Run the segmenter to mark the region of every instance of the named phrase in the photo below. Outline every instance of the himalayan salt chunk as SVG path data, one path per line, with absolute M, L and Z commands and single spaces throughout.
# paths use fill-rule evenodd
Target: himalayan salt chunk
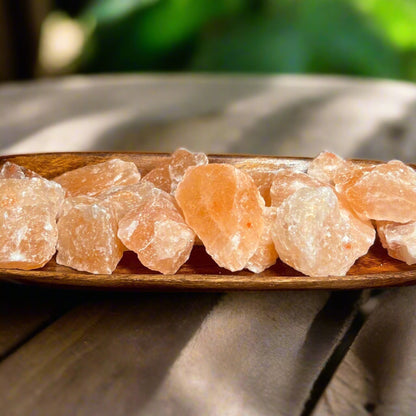
M 320 153 L 317 157 L 312 160 L 308 168 L 307 174 L 323 183 L 334 185 L 334 178 L 335 174 L 345 168 L 348 162 L 343 159 L 337 155 L 327 151 L 325 151 Z
M 377 230 L 383 247 L 387 250 L 389 255 L 392 257 L 405 262 L 409 265 L 416 264 L 416 223 L 415 221 L 403 224 L 384 221 L 377 221 Z
M 346 190 L 358 182 L 358 180 L 362 178 L 363 175 L 369 172 L 373 169 L 375 165 L 361 165 L 350 161 L 346 161 L 345 165 L 340 169 L 334 172 L 333 179 L 334 185 L 337 192 L 341 194 L 345 194 Z
M 264 207 L 263 211 L 264 225 L 263 232 L 257 249 L 253 255 L 249 260 L 246 266 L 247 269 L 255 273 L 260 273 L 275 263 L 278 257 L 272 237 L 272 226 L 276 219 L 277 211 L 277 207 Z
M 118 159 L 112 159 L 98 164 L 88 165 L 65 173 L 53 179 L 58 183 L 67 191 L 68 196 L 76 196 L 80 195 L 95 196 L 115 186 L 131 185 L 139 182 L 140 178 L 140 174 L 136 166 L 133 162 L 128 162 Z
M 42 267 L 54 256 L 58 235 L 56 223 L 56 217 L 64 197 L 64 191 L 58 184 L 42 179 L 35 178 L 30 180 L 14 179 L 0 179 L 0 263 L 1 268 L 15 268 L 28 270 Z
M 70 267 L 81 271 L 85 271 L 96 274 L 111 274 L 115 269 L 123 254 L 124 248 L 117 236 L 117 222 L 113 213 L 109 208 L 96 203 L 91 204 L 79 203 L 73 206 L 66 214 L 61 216 L 58 221 L 58 233 L 59 235 L 57 247 L 58 252 L 56 260 L 58 264 Z
M 158 189 L 158 194 L 154 194 L 144 199 L 138 207 L 130 211 L 120 220 L 118 235 L 125 246 L 136 253 L 141 263 L 148 268 L 166 274 L 174 274 L 188 259 L 193 246 L 195 234 L 185 222 L 178 210 L 172 196 Z
M 250 176 L 231 165 L 225 164 L 211 164 L 192 168 L 187 171 L 175 194 L 177 201 L 183 212 L 187 223 L 196 233 L 204 245 L 207 251 L 219 266 L 235 271 L 243 269 L 257 249 L 263 230 L 264 223 L 262 210 L 264 206 L 264 202 L 258 190 Z
M 278 171 L 282 169 L 290 169 L 293 171 L 300 172 L 304 171 L 306 165 L 300 161 L 292 161 L 282 162 L 277 160 L 265 158 L 255 158 L 251 159 L 248 159 L 243 162 L 237 162 L 234 166 L 248 174 L 253 180 L 258 188 L 260 193 L 264 200 L 266 206 L 271 206 L 271 200 L 270 189 Z
M 277 173 L 273 182 L 270 190 L 271 202 L 272 206 L 276 207 L 280 206 L 282 202 L 299 189 L 307 187 L 311 187 L 316 188 L 324 185 L 322 183 L 306 174 L 301 172 L 295 172 L 289 169 L 282 169 Z
M 65 215 L 77 205 L 82 204 L 90 205 L 99 202 L 99 201 L 96 197 L 92 197 L 84 195 L 80 195 L 78 196 L 65 198 L 65 199 L 62 205 L 59 216 L 60 217 Z
M 203 153 L 193 153 L 185 149 L 181 148 L 173 153 L 171 157 L 163 161 L 162 165 L 152 170 L 142 178 L 144 180 L 153 183 L 158 188 L 166 192 L 173 194 L 175 191 L 178 185 L 182 180 L 187 169 L 192 166 L 199 166 L 208 164 L 208 157 Z
M 53 181 L 50 181 L 43 178 L 33 178 L 29 180 L 16 179 L 0 179 L 0 207 L 7 208 L 7 207 L 16 209 L 22 206 L 38 206 L 47 205 L 50 209 L 53 216 L 56 217 L 64 200 L 65 193 L 61 186 Z
M 301 188 L 290 196 L 279 206 L 276 219 L 272 229 L 272 236 L 278 253 L 282 261 L 304 274 L 312 276 L 345 275 L 356 259 L 366 254 L 374 239 L 374 231 L 372 231 L 373 237 L 369 238 L 371 231 L 366 229 L 362 236 L 359 230 L 358 222 L 353 222 L 351 218 L 344 210 L 340 209 L 338 198 L 330 187 L 320 187 L 316 188 Z
M 338 188 L 348 201 L 351 206 L 358 215 L 363 216 L 370 219 L 390 221 L 404 223 L 416 220 L 416 172 L 411 168 L 399 161 L 391 161 L 387 163 L 376 165 L 373 167 L 364 169 L 360 172 L 354 172 L 353 178 L 343 185 L 341 190 L 338 185 Z
M 52 257 L 55 253 L 58 234 L 56 225 L 56 221 L 50 209 L 44 205 L 39 206 L 23 206 L 18 209 L 12 210 L 5 208 L 0 208 L 0 268 L 15 268 L 25 270 L 37 269 L 43 267 Z
M 0 179 L 20 179 L 41 178 L 41 176 L 34 172 L 28 169 L 18 165 L 11 162 L 6 161 L 3 165 L 0 171 Z
M 130 211 L 134 209 L 146 199 L 156 194 L 161 191 L 155 187 L 151 182 L 142 181 L 133 185 L 114 187 L 99 195 L 99 199 L 105 204 L 109 204 L 113 207 L 117 219 L 119 220 Z

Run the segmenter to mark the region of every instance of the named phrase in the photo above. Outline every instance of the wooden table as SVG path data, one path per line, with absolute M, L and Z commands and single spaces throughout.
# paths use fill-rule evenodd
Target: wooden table
M 3 282 L 0 286 L 0 415 L 296 415 L 366 415 L 374 411 L 379 415 L 410 415 L 415 404 L 412 393 L 416 375 L 412 331 L 416 330 L 414 288 L 392 289 L 371 295 L 364 291 L 308 291 L 201 293 L 155 293 L 67 290 L 27 286 Z M 171 151 L 180 146 L 212 153 L 253 153 L 301 156 L 313 156 L 324 148 L 348 157 L 416 161 L 415 122 L 416 87 L 402 83 L 323 77 L 280 76 L 266 77 L 144 76 L 78 77 L 33 83 L 3 85 L 0 89 L 0 149 L 3 154 L 26 152 L 84 150 L 114 150 Z

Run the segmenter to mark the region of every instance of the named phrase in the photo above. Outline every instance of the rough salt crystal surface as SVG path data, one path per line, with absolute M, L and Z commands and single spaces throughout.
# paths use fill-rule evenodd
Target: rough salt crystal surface
M 368 224 L 363 226 L 365 233 L 360 238 L 359 228 L 361 223 L 359 219 L 353 220 L 348 212 L 340 208 L 339 201 L 333 190 L 329 187 L 319 187 L 317 188 L 301 188 L 285 200 L 278 208 L 277 217 L 272 229 L 272 236 L 279 256 L 284 262 L 307 275 L 314 276 L 345 275 L 357 259 L 366 253 L 374 240 L 374 232 Z
M 377 229 L 380 240 L 384 248 L 387 249 L 389 255 L 394 258 L 398 259 L 405 262 L 409 265 L 416 264 L 416 222 L 411 222 L 403 224 L 384 221 L 377 221 Z
M 140 174 L 136 166 L 133 162 L 129 162 L 118 159 L 113 159 L 97 164 L 89 165 L 73 170 L 67 172 L 53 179 L 67 191 L 68 196 L 76 196 L 80 195 L 95 196 L 115 186 L 120 186 L 131 185 L 139 182 L 140 178 Z
M 160 193 L 160 190 L 156 188 L 151 182 L 142 181 L 136 184 L 125 186 L 120 186 L 114 187 L 99 195 L 98 198 L 105 204 L 109 204 L 113 207 L 117 220 L 121 220 L 128 212 L 134 209 L 141 204 L 144 200 Z
M 266 206 L 271 206 L 271 197 L 270 193 L 272 184 L 276 177 L 278 172 L 282 169 L 289 169 L 293 172 L 302 172 L 305 167 L 302 163 L 288 163 L 266 158 L 253 158 L 235 164 L 236 167 L 249 175 L 253 180 L 258 188 L 260 193 L 264 200 Z
M 60 217 L 58 221 L 58 229 L 59 237 L 57 247 L 58 251 L 56 260 L 58 264 L 74 268 L 75 270 L 85 271 L 96 274 L 111 274 L 115 269 L 123 254 L 124 248 L 117 236 L 117 221 L 114 214 L 111 209 L 97 202 L 93 203 L 75 203 L 72 200 L 73 206 Z
M 11 162 L 6 161 L 3 165 L 0 171 L 0 179 L 24 179 L 37 178 L 41 178 L 41 176 L 34 172 L 28 169 L 18 165 Z
M 194 243 L 195 234 L 185 222 L 177 208 L 173 197 L 167 193 L 158 189 L 156 193 L 149 194 L 135 209 L 129 211 L 119 222 L 118 236 L 125 246 L 136 253 L 141 263 L 148 268 L 166 274 L 174 274 L 188 259 Z
M 44 179 L 34 178 L 29 180 L 15 179 L 0 179 L 0 268 L 17 268 L 27 270 L 41 267 L 47 263 L 55 253 L 58 234 L 56 223 L 56 218 L 64 198 L 64 190 L 57 184 Z
M 272 206 L 278 207 L 286 199 L 295 192 L 301 188 L 310 187 L 314 188 L 319 187 L 324 185 L 324 184 L 304 173 L 299 172 L 295 172 L 289 169 L 282 169 L 277 173 L 273 182 L 270 190 L 271 202 Z
M 158 188 L 168 193 L 174 193 L 178 185 L 182 180 L 187 169 L 192 166 L 199 166 L 208 164 L 208 157 L 203 153 L 194 153 L 183 148 L 178 149 L 158 167 L 152 170 L 142 178 L 144 180 L 153 183 Z
M 262 235 L 264 226 L 263 213 L 264 201 L 251 177 L 233 166 L 226 164 L 212 164 L 188 169 L 183 179 L 176 191 L 176 199 L 184 214 L 186 222 L 196 233 L 213 259 L 221 266 L 233 271 L 240 270 L 244 268 L 257 249 Z
M 276 220 L 277 211 L 277 207 L 264 207 L 263 211 L 264 225 L 263 232 L 261 236 L 259 244 L 255 252 L 248 262 L 246 266 L 247 269 L 255 273 L 260 273 L 274 264 L 278 258 L 278 254 L 275 247 L 272 237 L 272 228 L 273 224 Z
M 334 185 L 334 178 L 336 174 L 345 168 L 348 162 L 342 158 L 335 154 L 327 151 L 323 151 L 316 158 L 312 160 L 308 168 L 307 174 L 323 183 Z
M 356 167 L 352 169 L 349 179 L 344 177 L 342 184 L 336 184 L 336 188 L 348 201 L 351 206 L 358 215 L 371 219 L 378 220 L 383 220 L 403 223 L 416 220 L 416 172 L 411 168 L 399 161 L 390 161 L 390 162 L 372 167 L 358 168 Z

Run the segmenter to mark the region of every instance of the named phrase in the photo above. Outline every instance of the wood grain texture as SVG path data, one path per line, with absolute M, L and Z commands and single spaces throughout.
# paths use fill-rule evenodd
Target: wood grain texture
M 10 416 L 29 415 L 33 416 L 56 415 L 136 415 L 154 393 L 172 364 L 219 298 L 216 294 L 111 294 L 111 299 L 103 293 L 91 301 L 74 309 L 48 327 L 0 364 L 0 407 L 2 414 Z
M 188 262 L 174 275 L 161 275 L 142 266 L 133 253 L 127 252 L 112 275 L 94 275 L 83 272 L 79 272 L 57 264 L 53 259 L 42 269 L 30 271 L 23 271 L 12 269 L 0 269 L 0 279 L 36 284 L 69 287 L 76 286 L 98 288 L 165 290 L 235 290 L 318 289 L 352 289 L 407 285 L 416 284 L 416 266 L 409 266 L 388 256 L 386 252 L 377 241 L 367 255 L 359 259 L 346 276 L 322 277 L 310 277 L 303 275 L 279 261 L 274 266 L 257 275 L 245 270 L 233 273 L 217 266 L 202 247 L 195 246 Z M 115 157 L 134 161 L 143 175 L 160 163 L 169 154 L 123 152 L 119 153 L 94 152 L 84 153 L 57 153 L 4 156 L 0 158 L 0 164 L 7 160 L 33 170 L 45 177 L 52 178 L 69 170 L 89 164 L 96 163 Z M 261 156 L 277 166 L 284 164 L 301 169 L 306 169 L 309 159 L 305 158 L 282 158 Z M 210 161 L 216 163 L 240 163 L 259 156 L 240 155 L 236 156 L 212 155 Z M 379 163 L 376 161 L 358 161 L 362 163 Z
M 71 307 L 83 300 L 86 296 L 82 293 L 77 291 L 51 290 L 43 288 L 37 288 L 0 282 L 0 362 L 28 339 L 64 313 Z

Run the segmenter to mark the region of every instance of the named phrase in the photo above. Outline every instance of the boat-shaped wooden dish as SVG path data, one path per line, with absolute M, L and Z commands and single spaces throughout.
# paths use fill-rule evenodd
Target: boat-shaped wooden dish
M 138 261 L 134 253 L 126 252 L 122 260 L 112 275 L 95 275 L 74 270 L 57 264 L 54 259 L 41 269 L 29 271 L 10 269 L 0 269 L 0 279 L 9 281 L 65 287 L 80 287 L 122 289 L 163 290 L 266 290 L 289 289 L 353 289 L 372 288 L 416 284 L 416 266 L 409 266 L 388 256 L 386 252 L 377 241 L 367 255 L 358 260 L 346 276 L 332 277 L 310 277 L 303 275 L 280 261 L 262 273 L 255 274 L 245 270 L 238 272 L 231 272 L 217 266 L 201 246 L 195 246 L 190 258 L 175 275 L 163 275 L 143 267 Z M 53 153 L 6 156 L 0 157 L 0 166 L 7 160 L 33 170 L 46 178 L 52 178 L 67 171 L 89 164 L 99 163 L 107 159 L 116 157 L 133 160 L 143 175 L 161 162 L 169 154 L 84 152 L 86 153 Z M 277 166 L 284 164 L 303 170 L 308 166 L 309 158 L 292 158 L 260 157 L 264 161 Z M 219 163 L 249 163 L 256 156 L 240 155 L 236 156 L 212 155 L 209 161 Z M 367 160 L 359 163 L 369 163 Z

